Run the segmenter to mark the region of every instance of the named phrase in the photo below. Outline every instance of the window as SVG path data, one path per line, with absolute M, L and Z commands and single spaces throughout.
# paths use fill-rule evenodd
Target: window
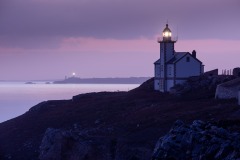
M 186 62 L 190 62 L 190 57 L 186 57 Z
M 161 71 L 163 71 L 163 65 L 161 65 Z
M 173 74 L 172 73 L 172 67 L 169 67 L 169 75 Z

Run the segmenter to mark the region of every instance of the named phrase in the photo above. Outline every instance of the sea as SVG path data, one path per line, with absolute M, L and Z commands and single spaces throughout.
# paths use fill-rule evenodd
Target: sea
M 92 92 L 111 91 L 128 91 L 135 88 L 141 84 L 53 84 L 51 83 L 46 85 L 46 81 L 35 81 L 34 84 L 25 84 L 25 82 L 0 82 L 0 123 L 8 120 L 23 114 L 29 110 L 33 106 L 43 101 L 51 100 L 55 100 L 70 99 L 75 95 Z

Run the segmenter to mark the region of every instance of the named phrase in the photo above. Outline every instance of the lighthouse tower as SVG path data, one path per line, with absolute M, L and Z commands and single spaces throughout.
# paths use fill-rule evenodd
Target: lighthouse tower
M 167 90 L 167 86 L 166 82 L 167 78 L 167 62 L 174 57 L 174 43 L 177 41 L 172 40 L 172 33 L 169 27 L 168 28 L 168 24 L 166 24 L 166 26 L 164 30 L 163 29 L 162 37 L 158 39 L 158 43 L 160 43 L 160 60 L 156 66 L 155 64 L 155 72 L 158 71 L 155 74 L 155 90 L 161 90 L 159 91 L 164 92 Z
M 195 50 L 194 49 L 191 55 L 189 52 L 175 52 L 174 47 L 174 43 L 176 43 L 176 39 L 178 38 L 172 38 L 172 33 L 167 23 L 166 26 L 163 31 L 162 36 L 162 37 L 158 39 L 158 43 L 160 44 L 160 59 L 157 60 L 154 64 L 155 73 L 154 78 L 154 89 L 163 92 L 168 92 L 174 85 L 179 84 L 180 84 L 186 81 L 188 77 L 193 76 L 197 76 L 201 75 L 204 71 L 204 66 L 201 61 L 197 59 Z
M 162 41 L 160 38 L 158 42 L 160 43 L 160 55 L 161 63 L 160 70 L 161 68 L 160 83 L 160 87 L 160 91 L 164 92 L 168 89 L 166 87 L 167 69 L 167 62 L 174 57 L 174 43 L 177 42 L 172 40 L 172 35 L 171 31 L 168 26 L 168 24 L 166 24 L 166 26 L 164 30 L 163 31 L 163 36 Z

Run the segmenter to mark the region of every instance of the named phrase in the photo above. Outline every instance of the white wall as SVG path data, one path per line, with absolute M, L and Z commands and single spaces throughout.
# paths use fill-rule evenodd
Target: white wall
M 179 78 L 183 78 L 187 77 L 185 78 L 192 76 L 196 76 L 200 75 L 201 69 L 202 69 L 199 62 L 195 59 L 189 55 L 188 55 L 184 57 L 183 57 L 180 61 L 176 63 L 176 77 Z M 190 59 L 190 60 L 188 63 L 186 60 L 187 57 L 191 58 Z
M 154 90 L 159 90 L 160 89 L 159 86 L 160 88 L 159 84 L 160 72 L 160 64 L 155 64 L 154 67 L 155 72 L 154 85 Z
M 174 57 L 174 43 L 166 43 L 166 61 L 168 61 Z
M 174 80 L 167 80 L 167 91 L 170 91 L 170 88 L 174 86 Z
M 155 77 L 160 77 L 160 64 L 155 64 Z
M 164 86 L 166 82 L 162 79 L 160 79 L 159 84 L 159 88 L 161 92 L 164 92 L 164 88 L 166 88 Z
M 160 64 L 161 77 L 164 77 L 165 76 L 164 71 L 166 66 L 164 66 L 165 62 L 169 61 L 171 59 L 174 57 L 174 43 L 160 43 L 160 51 L 161 65 Z M 164 53 L 166 52 L 166 57 L 164 57 Z M 166 61 L 165 60 L 166 58 Z
M 160 64 L 161 62 L 160 67 L 160 76 L 163 77 L 164 77 L 164 65 L 165 61 L 163 60 L 165 60 L 164 55 L 164 47 L 165 43 L 160 43 Z
M 159 80 L 158 79 L 154 79 L 154 90 L 159 90 L 160 89 L 159 86 Z
M 187 80 L 176 80 L 176 84 L 181 84 L 185 82 Z
M 167 67 L 167 77 L 173 78 L 174 76 L 174 65 L 172 64 L 168 64 Z
M 204 65 L 202 65 L 201 70 L 202 75 L 204 72 Z
M 218 85 L 216 90 L 215 97 L 215 98 L 220 99 L 229 99 L 234 98 L 238 99 L 239 97 L 239 91 L 238 87 L 234 86 L 236 87 L 223 87 L 220 85 Z

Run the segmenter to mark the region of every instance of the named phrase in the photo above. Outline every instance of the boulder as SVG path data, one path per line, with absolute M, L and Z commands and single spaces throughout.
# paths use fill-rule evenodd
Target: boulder
M 232 133 L 226 129 L 223 128 L 209 122 L 205 123 L 205 122 L 199 120 L 195 120 L 191 125 L 185 125 L 182 121 L 177 120 L 170 131 L 164 136 L 159 139 L 156 145 L 153 153 L 152 160 L 169 159 L 181 160 L 190 159 L 196 159 L 200 160 L 207 159 L 225 159 L 227 160 L 240 158 L 240 135 L 237 133 Z
M 46 131 L 39 149 L 40 149 L 40 153 L 39 158 L 41 160 L 59 160 L 63 159 L 74 160 L 79 159 L 77 160 L 92 159 L 110 159 L 110 155 L 107 155 L 108 151 L 103 143 L 105 143 L 104 139 L 102 143 L 95 142 L 83 135 L 80 131 L 72 130 L 68 130 L 58 129 L 48 128 Z

